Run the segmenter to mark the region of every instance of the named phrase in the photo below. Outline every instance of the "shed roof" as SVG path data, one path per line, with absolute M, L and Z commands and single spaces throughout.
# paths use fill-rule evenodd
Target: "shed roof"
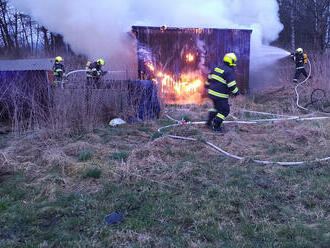
M 197 33 L 201 32 L 220 31 L 240 31 L 252 33 L 252 29 L 244 28 L 240 29 L 224 28 L 199 28 L 187 27 L 183 28 L 175 27 L 168 27 L 164 26 L 160 27 L 148 26 L 132 26 L 132 30 L 134 31 L 146 29 L 147 30 L 158 31 L 162 32 L 166 31 L 179 32 L 190 32 Z
M 0 71 L 39 71 L 46 70 L 44 71 L 52 70 L 53 65 L 55 61 L 56 60 L 52 58 L 48 58 L 46 59 L 29 59 L 9 60 L 0 60 Z

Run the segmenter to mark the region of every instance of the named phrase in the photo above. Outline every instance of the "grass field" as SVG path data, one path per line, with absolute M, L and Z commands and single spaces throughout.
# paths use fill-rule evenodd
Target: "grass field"
M 23 137 L 16 137 L 9 133 L 0 135 L 0 247 L 193 247 L 330 247 L 330 162 L 309 163 L 297 167 L 263 166 L 253 163 L 252 158 L 265 159 L 273 161 L 284 160 L 288 161 L 307 160 L 329 156 L 330 138 L 330 120 L 304 122 L 290 121 L 249 126 L 227 124 L 225 134 L 216 134 L 202 126 L 187 126 L 170 129 L 162 136 L 157 133 L 157 128 L 173 123 L 165 117 L 155 121 L 117 127 L 101 127 L 90 132 L 65 130 L 59 134 L 51 134 L 46 131 L 28 134 Z M 234 101 L 231 118 L 255 119 L 259 116 L 241 113 L 241 109 L 248 108 L 260 111 L 270 110 L 273 105 L 273 113 L 288 114 L 298 114 L 289 101 L 280 101 L 277 106 L 261 97 L 241 98 Z M 200 120 L 206 117 L 207 104 L 200 106 L 168 106 L 165 112 L 179 119 Z M 203 144 L 202 140 L 209 140 L 228 151 L 248 158 L 240 162 L 222 155 Z M 124 221 L 116 225 L 107 225 L 103 219 L 112 212 L 120 212 Z M 197 138 L 202 142 L 190 142 L 175 140 L 166 137 L 167 133 Z

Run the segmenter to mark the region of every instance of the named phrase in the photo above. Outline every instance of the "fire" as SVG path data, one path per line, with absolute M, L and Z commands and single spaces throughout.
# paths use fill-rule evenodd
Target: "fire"
M 193 62 L 195 60 L 195 56 L 191 53 L 187 53 L 189 54 L 186 54 L 186 62 L 189 63 Z
M 167 73 L 162 71 L 158 71 L 151 61 L 147 61 L 145 64 L 146 68 L 148 68 L 151 74 L 154 79 L 153 80 L 159 87 L 160 92 L 163 96 L 166 103 L 175 104 L 182 104 L 201 103 L 202 101 L 203 88 L 204 82 L 204 78 L 200 70 L 184 73 L 182 73 L 179 77 L 175 77 Z M 194 61 L 195 57 L 192 53 L 188 53 L 186 56 L 187 61 Z
M 147 62 L 146 65 L 150 70 L 150 71 L 154 72 L 155 70 L 155 69 L 152 63 L 151 62 Z
M 157 71 L 154 65 L 150 62 L 146 62 L 146 66 L 150 71 L 155 78 L 153 79 L 155 83 L 159 85 L 160 92 L 163 96 L 166 103 L 184 104 L 193 103 L 200 103 L 202 100 L 202 94 L 203 84 L 204 80 L 201 72 L 197 71 L 186 73 L 181 74 L 179 78 L 175 78 L 169 74 L 161 71 Z

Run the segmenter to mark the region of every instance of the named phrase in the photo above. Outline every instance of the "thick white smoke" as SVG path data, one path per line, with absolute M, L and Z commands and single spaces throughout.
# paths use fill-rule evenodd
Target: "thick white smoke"
M 86 54 L 92 59 L 100 57 L 104 57 L 111 62 L 112 66 L 129 61 L 132 57 L 130 53 L 133 49 L 132 42 L 126 37 L 132 25 L 145 25 L 160 26 L 164 25 L 176 27 L 188 27 L 235 28 L 246 28 L 253 29 L 252 46 L 252 53 L 257 53 L 260 46 L 275 40 L 282 29 L 278 16 L 278 6 L 276 0 L 190 0 L 119 0 L 46 0 L 11 0 L 12 4 L 21 11 L 31 15 L 37 21 L 50 30 L 63 35 L 65 39 L 72 47 L 75 52 Z

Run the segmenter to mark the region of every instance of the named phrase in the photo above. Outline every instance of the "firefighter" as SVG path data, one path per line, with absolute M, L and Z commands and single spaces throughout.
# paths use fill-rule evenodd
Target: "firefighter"
M 298 48 L 296 51 L 296 53 L 291 53 L 291 57 L 296 64 L 296 68 L 295 75 L 293 81 L 294 83 L 298 83 L 299 76 L 302 74 L 307 78 L 308 76 L 306 71 L 304 67 L 304 64 L 307 64 L 307 54 L 304 54 L 302 48 Z
M 239 91 L 235 79 L 234 72 L 234 68 L 236 64 L 237 59 L 235 53 L 227 53 L 223 59 L 223 64 L 214 68 L 208 76 L 208 79 L 204 86 L 208 89 L 209 98 L 213 101 L 214 109 L 209 110 L 208 122 L 205 124 L 209 127 L 213 128 L 214 131 L 219 132 L 223 131 L 222 127 L 222 123 L 230 112 L 230 108 L 228 100 L 230 94 L 233 94 L 235 97 L 239 95 Z
M 64 65 L 60 62 L 63 62 L 63 58 L 61 56 L 57 56 L 55 59 L 55 62 L 53 67 L 54 79 L 54 86 L 58 86 L 62 83 L 63 79 L 65 76 L 65 70 Z
M 97 61 L 92 63 L 90 62 L 88 62 L 86 66 L 86 70 L 88 70 L 87 75 L 87 80 L 88 86 L 93 86 L 93 88 L 99 88 L 100 86 L 100 77 L 106 74 L 106 72 L 102 70 L 102 65 L 103 67 L 105 63 L 103 59 L 98 59 Z

